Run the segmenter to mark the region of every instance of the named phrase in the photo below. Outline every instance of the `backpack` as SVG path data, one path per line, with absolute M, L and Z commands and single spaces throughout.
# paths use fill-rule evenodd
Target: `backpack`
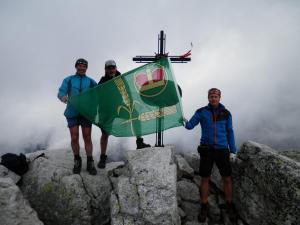
M 28 165 L 25 154 L 20 153 L 22 154 L 18 155 L 11 153 L 7 153 L 1 156 L 1 164 L 10 170 L 14 172 L 19 175 L 21 175 L 25 174 L 28 170 Z

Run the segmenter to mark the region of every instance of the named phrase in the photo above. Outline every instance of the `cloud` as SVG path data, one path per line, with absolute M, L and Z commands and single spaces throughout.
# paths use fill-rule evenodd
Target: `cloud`
M 300 4 L 296 1 L 251 1 L 245 2 L 233 1 L 229 3 L 221 2 L 190 1 L 186 2 L 165 0 L 158 4 L 147 1 L 116 1 L 104 2 L 94 1 L 84 2 L 79 0 L 63 2 L 59 1 L 43 2 L 30 0 L 25 2 L 10 1 L 0 3 L 0 24 L 1 28 L 0 45 L 1 74 L 0 79 L 0 121 L 1 127 L 0 152 L 13 151 L 21 151 L 42 146 L 57 148 L 69 146 L 69 135 L 63 115 L 64 105 L 56 99 L 57 90 L 63 78 L 68 75 L 74 73 L 74 61 L 80 57 L 88 58 L 89 64 L 88 74 L 98 81 L 103 73 L 104 62 L 108 59 L 115 59 L 122 73 L 139 66 L 130 60 L 136 55 L 145 54 L 153 55 L 157 50 L 157 35 L 162 28 L 167 33 L 167 51 L 172 55 L 181 54 L 190 48 L 190 42 L 193 42 L 192 62 L 173 66 L 176 78 L 183 90 L 183 105 L 185 117 L 190 118 L 196 109 L 207 104 L 207 90 L 211 87 L 219 87 L 222 91 L 222 101 L 233 115 L 237 144 L 249 139 L 265 143 L 278 148 L 300 148 L 299 136 L 300 94 L 298 89 L 300 66 L 299 48 L 300 26 Z M 165 132 L 165 143 L 175 143 L 180 149 L 191 150 L 199 143 L 200 127 L 188 132 L 183 128 L 176 128 Z M 119 149 L 114 156 L 119 155 L 122 148 L 135 148 L 135 138 L 125 139 L 111 138 L 109 149 Z M 95 126 L 93 132 L 94 149 L 98 154 L 100 131 Z M 145 136 L 146 141 L 153 143 L 155 135 Z M 181 143 L 176 141 L 180 137 Z

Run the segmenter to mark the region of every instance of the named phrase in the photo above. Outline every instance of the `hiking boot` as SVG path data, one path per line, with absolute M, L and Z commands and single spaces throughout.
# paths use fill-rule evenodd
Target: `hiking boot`
M 73 172 L 75 174 L 79 174 L 81 171 L 82 162 L 81 158 L 77 158 L 79 159 L 74 159 L 74 163 Z
M 88 171 L 90 175 L 96 175 L 97 173 L 97 171 L 95 167 L 94 162 L 93 160 L 89 160 L 88 162 L 87 160 L 87 171 Z
M 235 210 L 233 203 L 227 203 L 227 211 L 229 219 L 231 222 L 236 222 L 237 218 Z
M 146 147 L 150 147 L 152 146 L 143 142 L 143 138 L 138 138 L 136 139 L 137 149 L 148 148 Z
M 100 158 L 100 160 L 97 166 L 99 167 L 97 168 L 105 168 L 106 163 L 107 155 L 102 155 L 101 153 Z
M 198 217 L 198 221 L 201 223 L 205 222 L 207 218 L 208 214 L 208 203 L 204 204 L 202 202 L 201 207 L 201 209 L 199 214 Z

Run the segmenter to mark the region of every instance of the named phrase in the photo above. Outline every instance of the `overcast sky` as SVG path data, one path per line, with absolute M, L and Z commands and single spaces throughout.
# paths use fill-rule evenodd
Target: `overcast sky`
M 83 57 L 89 61 L 88 74 L 97 81 L 103 74 L 105 59 L 115 59 L 121 72 L 125 72 L 140 65 L 132 62 L 132 56 L 146 54 L 153 55 L 157 50 L 157 36 L 160 30 L 164 30 L 167 35 L 167 51 L 172 55 L 181 54 L 190 49 L 190 43 L 193 43 L 191 63 L 173 65 L 175 76 L 183 91 L 182 101 L 185 117 L 190 118 L 197 109 L 207 104 L 207 90 L 213 86 L 222 89 L 222 102 L 232 113 L 237 145 L 247 140 L 252 140 L 280 148 L 300 148 L 300 88 L 300 1 L 187 1 L 173 0 L 151 1 L 135 0 L 121 1 L 85 1 L 81 0 L 51 1 L 29 0 L 24 1 L 8 0 L 0 0 L 0 63 L 1 67 L 0 84 L 0 152 L 19 152 L 36 145 L 46 145 L 50 148 L 69 148 L 69 134 L 63 114 L 65 106 L 56 97 L 58 88 L 64 77 L 74 73 L 74 63 L 77 58 Z M 181 128 L 175 128 L 164 133 L 165 144 L 176 144 L 179 150 L 194 150 L 199 143 L 200 126 L 191 131 Z M 135 148 L 135 138 L 111 138 L 109 149 L 126 148 Z M 97 127 L 93 127 L 93 137 L 95 152 L 99 152 L 99 138 L 101 133 Z M 154 144 L 154 135 L 149 135 L 144 138 L 149 144 Z

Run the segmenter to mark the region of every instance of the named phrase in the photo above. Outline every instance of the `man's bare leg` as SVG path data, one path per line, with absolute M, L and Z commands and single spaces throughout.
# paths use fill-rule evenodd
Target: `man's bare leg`
M 71 146 L 74 156 L 74 164 L 73 173 L 78 174 L 80 173 L 81 169 L 81 159 L 80 154 L 79 137 L 79 126 L 74 126 L 70 128 L 69 127 L 71 139 Z

